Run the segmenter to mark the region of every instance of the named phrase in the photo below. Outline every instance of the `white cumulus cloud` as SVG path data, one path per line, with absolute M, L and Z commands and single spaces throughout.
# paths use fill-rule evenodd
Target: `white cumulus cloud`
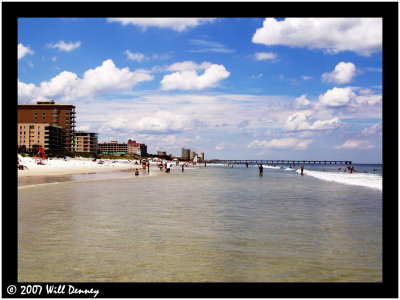
M 176 63 L 170 66 L 167 70 L 178 70 L 171 74 L 164 76 L 161 82 L 161 90 L 172 90 L 176 89 L 183 90 L 201 90 L 217 86 L 220 81 L 227 78 L 230 74 L 223 65 L 212 64 L 207 62 L 197 65 L 196 63 L 189 61 L 184 61 L 186 62 Z M 197 72 L 197 70 L 204 70 L 204 73 L 200 75 Z
M 18 60 L 22 58 L 27 55 L 31 55 L 34 54 L 34 51 L 31 50 L 29 46 L 25 46 L 21 43 L 19 43 L 18 46 Z
M 304 150 L 308 148 L 309 144 L 311 144 L 313 141 L 310 139 L 303 140 L 295 138 L 284 138 L 282 139 L 272 139 L 271 141 L 267 141 L 255 140 L 251 142 L 247 145 L 247 148 L 259 148 L 274 149 L 278 150 L 283 149 L 287 149 Z
M 128 50 L 127 49 L 124 53 L 124 55 L 125 53 L 128 59 L 136 61 L 140 63 L 141 61 L 146 60 L 146 58 L 144 54 L 138 52 L 134 53 L 133 53 Z
M 336 149 L 353 149 L 366 150 L 374 148 L 374 146 L 369 142 L 365 140 L 347 140 L 343 145 L 339 146 L 335 146 Z
M 141 118 L 127 118 L 125 113 L 124 117 L 119 116 L 110 117 L 110 119 L 102 124 L 99 130 L 102 133 L 107 134 L 115 131 L 128 132 L 133 132 L 143 134 L 166 134 L 190 131 L 194 130 L 198 124 L 198 121 L 188 116 L 167 111 L 158 111 L 149 116 Z
M 364 136 L 377 135 L 381 135 L 382 133 L 382 126 L 378 123 L 372 125 L 368 128 L 366 128 L 361 132 Z
M 335 54 L 341 51 L 349 50 L 364 56 L 369 56 L 373 53 L 381 51 L 382 47 L 382 18 L 288 18 L 282 21 L 278 21 L 272 18 L 267 18 L 263 23 L 263 27 L 256 30 L 252 40 L 253 42 L 268 45 L 284 45 L 292 47 L 305 47 L 309 49 L 322 49 L 329 53 Z
M 195 129 L 195 121 L 189 117 L 185 115 L 177 114 L 166 111 L 158 111 L 155 115 L 149 116 L 133 122 L 134 126 L 133 126 L 136 131 L 141 132 L 150 133 L 148 132 L 161 133 L 176 132 L 189 131 Z
M 350 62 L 348 63 L 344 62 L 340 62 L 331 73 L 324 73 L 322 76 L 322 80 L 328 82 L 332 82 L 340 84 L 349 83 L 356 74 L 356 68 L 354 64 Z
M 255 59 L 258 60 L 272 60 L 276 58 L 278 56 L 274 53 L 268 52 L 258 52 L 254 54 Z
M 334 88 L 329 90 L 324 94 L 319 96 L 319 100 L 320 104 L 321 104 L 328 107 L 337 107 L 344 106 L 350 104 L 350 101 L 356 98 L 356 94 L 354 93 L 350 87 L 343 88 L 339 88 L 335 87 Z
M 38 87 L 33 84 L 28 84 L 18 81 L 18 98 L 20 103 L 28 102 L 35 99 L 48 98 L 54 98 L 62 100 L 67 100 L 79 98 L 90 98 L 96 95 L 104 94 L 113 91 L 130 89 L 139 83 L 145 81 L 149 81 L 154 78 L 146 72 L 139 70 L 132 72 L 127 68 L 118 69 L 110 58 L 109 60 L 103 61 L 102 65 L 94 69 L 90 69 L 85 72 L 83 78 L 79 78 L 77 74 L 66 71 L 60 73 L 49 81 L 44 81 Z
M 215 20 L 212 18 L 108 18 L 107 21 L 110 22 L 117 22 L 125 26 L 128 25 L 133 25 L 138 26 L 144 30 L 148 27 L 155 27 L 171 29 L 180 32 L 185 30 L 191 27 L 196 27 L 200 25 L 213 22 Z
M 305 94 L 304 94 L 294 100 L 295 107 L 301 108 L 305 108 L 310 106 L 311 105 L 311 101 L 307 99 L 307 95 Z
M 49 43 L 47 46 L 51 48 L 57 48 L 62 51 L 71 51 L 80 47 L 81 43 L 80 41 L 74 42 L 76 43 L 71 42 L 69 43 L 65 43 L 64 41 L 60 41 L 56 43 Z
M 374 94 L 370 95 L 365 95 L 357 96 L 356 101 L 359 104 L 363 106 L 368 105 L 374 105 L 380 103 L 382 100 L 382 95 L 379 95 Z
M 309 110 L 297 112 L 289 116 L 286 121 L 284 125 L 284 129 L 288 131 L 307 131 L 324 130 L 328 130 L 335 129 L 341 126 L 341 122 L 339 118 L 335 117 L 329 120 L 316 120 L 312 119 L 313 111 Z

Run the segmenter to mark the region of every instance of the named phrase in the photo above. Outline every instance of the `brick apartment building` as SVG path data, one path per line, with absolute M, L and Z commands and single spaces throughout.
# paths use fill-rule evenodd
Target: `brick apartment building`
M 141 157 L 148 156 L 147 150 L 147 146 L 144 144 L 138 143 L 134 140 L 129 139 L 128 142 L 127 154 L 130 155 L 135 155 Z
M 32 149 L 32 146 L 37 145 L 44 147 L 44 149 L 51 152 L 68 151 L 73 151 L 74 147 L 75 117 L 76 118 L 75 106 L 71 105 L 57 105 L 53 99 L 49 101 L 37 101 L 37 104 L 22 104 L 18 105 L 18 147 L 24 146 L 28 149 Z

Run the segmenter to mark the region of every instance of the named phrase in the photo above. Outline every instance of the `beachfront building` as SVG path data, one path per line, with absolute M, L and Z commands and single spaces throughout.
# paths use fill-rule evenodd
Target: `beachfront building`
M 76 131 L 75 133 L 74 140 L 74 151 L 78 152 L 93 153 L 97 153 L 98 138 L 98 134 L 93 132 Z
M 98 153 L 108 155 L 115 155 L 120 156 L 131 155 L 141 157 L 148 156 L 147 151 L 147 146 L 144 144 L 138 143 L 134 140 L 133 140 L 128 139 L 128 143 L 118 143 L 118 141 L 112 141 L 109 143 L 103 142 L 105 143 L 100 143 L 97 145 L 98 149 Z
M 196 152 L 192 151 L 190 151 L 190 160 L 193 161 L 193 159 L 197 156 Z
M 18 104 L 18 123 L 33 124 L 47 124 L 44 126 L 54 126 L 53 130 L 58 131 L 57 126 L 62 128 L 62 151 L 72 151 L 74 147 L 73 142 L 74 144 L 75 120 L 75 105 L 57 105 L 53 99 L 49 101 L 37 101 L 37 104 Z
M 182 160 L 187 161 L 194 161 L 196 157 L 196 161 L 199 161 L 204 160 L 204 152 L 200 152 L 200 155 L 199 155 L 194 151 L 192 151 L 189 149 L 182 148 Z
M 46 153 L 61 153 L 64 149 L 64 131 L 63 127 L 46 123 L 17 123 L 17 146 L 20 151 L 31 151 L 39 146 L 43 147 Z
M 188 149 L 182 148 L 182 160 L 187 161 L 191 160 L 190 159 L 190 149 Z
M 204 152 L 200 152 L 200 157 L 199 155 L 200 160 L 204 160 Z
M 134 140 L 129 139 L 128 142 L 127 151 L 127 155 L 132 155 L 140 157 L 143 157 L 148 156 L 147 150 L 147 146 L 145 144 L 139 143 L 138 143 Z
M 118 143 L 118 141 L 111 141 L 110 143 L 104 142 L 105 143 L 100 143 L 97 145 L 98 151 L 98 153 L 105 155 L 111 155 L 124 156 L 127 154 L 128 150 L 128 145 L 125 143 Z

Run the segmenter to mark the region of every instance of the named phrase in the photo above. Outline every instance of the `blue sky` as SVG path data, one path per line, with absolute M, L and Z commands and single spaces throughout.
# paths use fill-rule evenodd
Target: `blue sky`
M 52 18 L 19 18 L 18 23 L 18 103 L 34 103 L 39 99 L 53 99 L 59 104 L 72 104 L 76 106 L 78 130 L 98 132 L 100 142 L 115 140 L 125 143 L 129 138 L 147 144 L 149 153 L 164 151 L 180 156 L 182 147 L 205 153 L 205 159 L 287 159 L 350 160 L 361 163 L 382 163 L 382 20 L 378 18 L 358 19 L 255 18 L 177 19 L 164 18 L 160 19 Z

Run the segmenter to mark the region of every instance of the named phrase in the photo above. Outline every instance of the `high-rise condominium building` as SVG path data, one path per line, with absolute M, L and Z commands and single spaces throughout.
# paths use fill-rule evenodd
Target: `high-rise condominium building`
M 48 128 L 54 131 L 58 131 L 61 127 L 61 147 L 62 151 L 72 151 L 74 148 L 74 142 L 75 122 L 76 114 L 74 105 L 56 105 L 54 99 L 50 101 L 37 101 L 37 104 L 22 104 L 18 105 L 18 127 L 22 124 L 32 124 L 37 127 L 38 124 L 45 124 Z M 45 147 L 45 144 L 39 146 Z
M 182 159 L 188 161 L 190 160 L 190 149 L 188 149 L 182 148 Z

